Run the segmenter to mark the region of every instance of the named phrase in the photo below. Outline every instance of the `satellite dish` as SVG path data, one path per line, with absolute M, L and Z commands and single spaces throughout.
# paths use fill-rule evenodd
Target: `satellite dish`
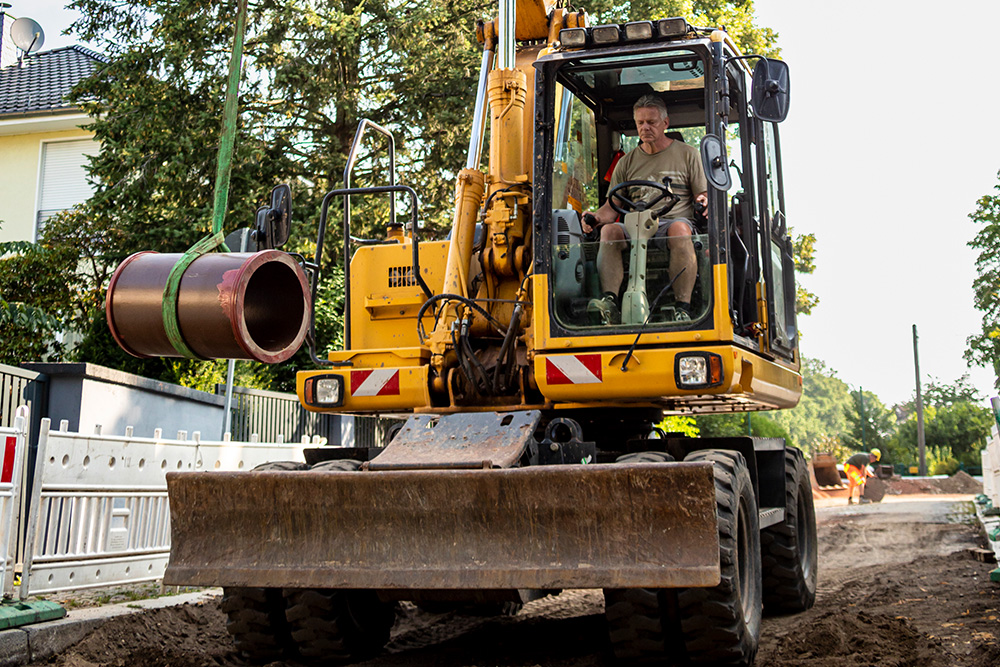
M 22 51 L 26 53 L 32 53 L 40 50 L 44 43 L 44 33 L 41 27 L 34 19 L 23 17 L 15 20 L 11 26 L 10 32 L 15 45 Z

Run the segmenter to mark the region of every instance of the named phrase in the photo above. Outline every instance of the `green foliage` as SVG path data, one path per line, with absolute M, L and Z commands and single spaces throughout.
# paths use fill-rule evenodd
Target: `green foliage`
M 771 29 L 755 25 L 753 0 L 633 0 L 629 3 L 616 0 L 593 0 L 584 6 L 591 16 L 591 24 L 598 24 L 634 20 L 653 20 L 670 17 L 683 16 L 694 26 L 723 27 L 734 41 L 746 54 L 755 53 L 775 57 L 781 54 L 776 45 L 778 34 Z
M 680 433 L 690 437 L 698 437 L 700 433 L 695 417 L 684 415 L 672 415 L 665 416 L 663 420 L 655 425 L 665 433 Z
M 814 233 L 793 236 L 793 249 L 796 272 L 800 274 L 812 274 L 815 270 L 815 251 L 816 237 Z M 800 314 L 811 314 L 813 308 L 819 304 L 819 297 L 798 284 L 796 290 L 796 312 Z
M 951 455 L 950 451 L 946 448 L 939 451 L 931 451 L 928 455 L 928 470 L 931 475 L 952 475 L 959 471 L 961 465 L 959 461 Z
M 803 357 L 802 361 L 803 391 L 799 404 L 794 408 L 772 413 L 771 418 L 786 428 L 798 446 L 810 454 L 837 449 L 839 445 L 839 436 L 846 428 L 845 410 L 850 404 L 849 389 L 847 384 L 836 376 L 836 372 L 825 365 L 824 361 Z
M 977 389 L 973 386 L 968 373 L 965 373 L 953 383 L 945 383 L 932 376 L 922 388 L 921 398 L 923 406 L 945 407 L 963 402 L 978 404 L 983 400 Z M 906 403 L 897 406 L 897 410 L 906 416 L 913 414 L 916 409 L 915 391 Z
M 989 408 L 980 407 L 970 401 L 960 400 L 938 407 L 931 405 L 924 408 L 924 431 L 926 450 L 929 462 L 933 451 L 940 459 L 942 451 L 962 464 L 976 466 L 980 463 L 979 452 L 986 444 L 994 420 L 992 412 Z M 894 437 L 890 439 L 889 446 L 897 462 L 918 462 L 917 416 L 914 412 L 900 427 Z
M 1000 390 L 1000 182 L 994 188 L 995 194 L 982 196 L 977 203 L 976 210 L 968 217 L 981 228 L 967 245 L 978 251 L 976 262 L 976 277 L 973 283 L 974 302 L 976 309 L 982 312 L 981 331 L 967 338 L 967 347 L 963 356 L 969 365 L 992 367 L 996 378 L 994 386 Z
M 56 250 L 37 243 L 25 242 L 0 242 L 0 321 L 4 334 L 0 340 L 0 363 L 16 365 L 24 361 L 41 360 L 60 360 L 64 348 L 56 339 L 72 310 L 73 294 L 69 281 L 67 266 L 72 266 L 75 259 L 73 251 L 64 248 Z
M 874 393 L 858 391 L 849 392 L 849 404 L 843 408 L 846 422 L 846 430 L 840 435 L 844 445 L 855 451 L 870 451 L 873 447 L 883 450 L 883 462 L 894 462 L 893 458 L 886 454 L 889 438 L 895 433 L 896 427 L 892 411 L 888 409 Z
M 753 437 L 772 438 L 784 438 L 788 445 L 795 446 L 795 440 L 784 426 L 762 413 L 746 413 L 740 414 L 700 415 L 695 418 L 701 437 L 731 437 L 752 435 Z M 748 434 L 748 419 L 750 423 L 750 430 Z

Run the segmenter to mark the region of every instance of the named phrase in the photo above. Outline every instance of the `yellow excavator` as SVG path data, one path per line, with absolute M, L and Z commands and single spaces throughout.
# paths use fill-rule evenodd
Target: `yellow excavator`
M 387 643 L 398 600 L 430 606 L 470 605 L 510 614 L 523 603 L 567 589 L 603 589 L 612 650 L 621 662 L 751 665 L 757 652 L 762 614 L 805 611 L 815 600 L 817 565 L 815 517 L 808 471 L 802 454 L 779 439 L 688 437 L 659 428 L 665 414 L 733 413 L 794 407 L 802 391 L 796 322 L 793 251 L 785 216 L 778 126 L 789 110 L 789 70 L 781 60 L 741 54 L 724 30 L 690 25 L 683 17 L 600 26 L 548 0 L 500 0 L 497 16 L 477 30 L 483 52 L 467 161 L 457 178 L 453 226 L 447 240 L 420 239 L 417 193 L 405 185 L 350 187 L 351 170 L 367 133 L 392 134 L 371 122 L 361 122 L 342 187 L 326 194 L 314 261 L 298 258 L 296 270 L 307 275 L 305 318 L 324 272 L 324 241 L 335 202 L 343 203 L 344 347 L 320 358 L 313 319 L 289 327 L 303 334 L 318 368 L 298 372 L 297 391 L 303 406 L 315 412 L 408 417 L 385 447 L 318 447 L 307 451 L 307 463 L 275 462 L 253 471 L 168 474 L 173 538 L 165 584 L 222 586 L 229 629 L 239 649 L 253 660 L 352 661 L 374 654 Z M 656 95 L 669 109 L 670 138 L 695 148 L 707 184 L 707 202 L 693 227 L 696 278 L 689 306 L 674 295 L 669 246 L 650 238 L 659 211 L 607 182 L 614 162 L 638 143 L 632 108 L 645 95 Z M 294 321 L 278 287 L 297 295 L 301 281 L 260 270 L 243 282 L 258 285 L 273 299 L 245 309 L 250 322 L 237 335 L 264 349 L 296 339 L 268 320 L 269 302 Z M 350 198 L 383 197 L 408 201 L 409 223 L 392 208 L 384 241 L 361 246 L 352 242 Z M 596 317 L 591 302 L 601 296 L 599 253 L 622 253 L 621 317 Z M 287 191 L 279 189 L 258 216 L 257 249 L 275 255 L 288 233 Z M 603 250 L 585 217 L 610 198 L 631 236 Z M 641 183 L 674 198 L 670 183 Z M 488 128 L 488 164 L 481 155 Z

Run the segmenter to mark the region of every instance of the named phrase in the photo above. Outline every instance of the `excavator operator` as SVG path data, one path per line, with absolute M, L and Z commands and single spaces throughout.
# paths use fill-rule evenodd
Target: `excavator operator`
M 691 298 L 697 276 L 697 267 L 692 234 L 694 230 L 694 203 L 707 204 L 707 184 L 698 149 L 665 135 L 670 122 L 666 103 L 654 94 L 641 96 L 632 108 L 640 143 L 617 162 L 612 174 L 610 188 L 627 181 L 637 180 L 663 182 L 664 177 L 669 178 L 669 187 L 680 199 L 659 220 L 655 238 L 662 244 L 665 239 L 670 251 L 668 274 L 674 282 L 675 308 L 675 321 L 689 321 L 691 317 Z M 590 301 L 587 310 L 604 324 L 619 324 L 621 315 L 618 297 L 624 275 L 621 242 L 629 238 L 623 223 L 614 224 L 618 216 L 609 199 L 597 211 L 584 217 L 583 230 L 589 233 L 592 226 L 599 229 L 601 242 L 597 260 L 602 296 Z M 650 192 L 633 193 L 632 200 L 637 201 L 656 196 Z M 648 188 L 636 187 L 632 190 L 652 190 Z

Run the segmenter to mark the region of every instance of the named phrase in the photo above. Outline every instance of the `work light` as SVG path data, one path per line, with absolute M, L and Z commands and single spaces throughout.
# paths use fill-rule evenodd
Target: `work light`
M 626 41 L 632 41 L 647 40 L 653 38 L 653 24 L 649 21 L 639 21 L 624 24 L 624 32 Z
M 661 38 L 669 38 L 680 37 L 686 35 L 688 31 L 688 24 L 684 18 L 677 17 L 673 18 L 662 19 L 657 22 L 658 33 Z
M 618 25 L 610 24 L 612 25 L 605 25 L 597 26 L 592 29 L 592 38 L 595 44 L 605 45 L 618 43 L 621 38 L 621 32 Z
M 586 46 L 587 42 L 587 30 L 584 28 L 568 28 L 560 30 L 560 42 L 561 46 L 569 48 L 581 48 Z

